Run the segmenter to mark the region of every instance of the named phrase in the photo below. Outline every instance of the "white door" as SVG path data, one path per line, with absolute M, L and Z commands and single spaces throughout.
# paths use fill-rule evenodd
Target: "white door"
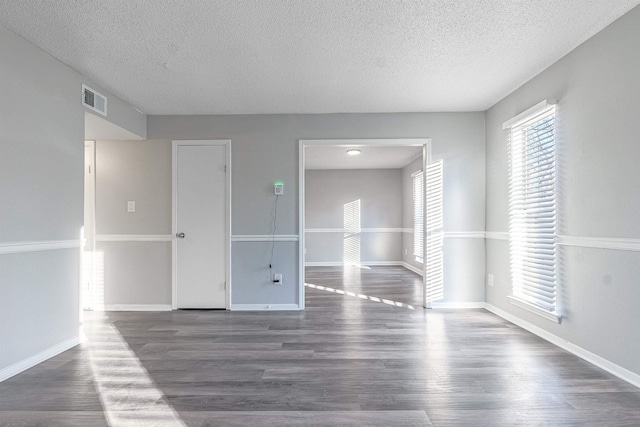
M 176 158 L 175 205 L 176 245 L 176 308 L 225 308 L 226 296 L 225 286 L 226 276 L 226 145 L 178 145 L 174 151 Z

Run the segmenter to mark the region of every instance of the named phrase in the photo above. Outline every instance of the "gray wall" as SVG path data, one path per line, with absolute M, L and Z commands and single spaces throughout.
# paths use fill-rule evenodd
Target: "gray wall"
M 139 110 L 126 102 L 111 94 L 104 89 L 98 84 L 86 78 L 83 78 L 83 83 L 92 89 L 108 97 L 107 104 L 107 110 L 108 118 L 89 109 L 85 109 L 85 111 L 98 117 L 103 119 L 144 139 L 147 134 L 147 116 Z M 108 137 L 100 134 L 94 136 L 98 139 Z M 93 138 L 94 134 L 89 137 Z
M 360 261 L 365 264 L 369 262 L 386 262 L 397 263 L 401 261 L 402 225 L 402 177 L 400 169 L 378 169 L 374 170 L 307 170 L 305 180 L 305 229 L 344 229 L 344 205 L 360 199 L 360 228 L 396 228 L 396 232 L 361 232 L 356 238 L 360 238 Z M 343 232 L 306 232 L 306 263 L 342 263 L 344 259 L 343 255 L 345 238 Z
M 165 140 L 106 141 L 98 140 L 96 144 L 96 233 L 98 237 L 95 250 L 104 253 L 104 302 L 107 309 L 115 305 L 126 305 L 171 304 L 171 243 L 167 241 L 142 242 L 149 236 L 171 236 L 171 141 Z M 136 213 L 127 212 L 127 201 L 136 201 Z M 103 241 L 116 236 L 126 241 Z
M 638 139 L 640 132 L 640 56 L 637 51 L 640 44 L 640 8 L 637 7 L 510 95 L 486 112 L 487 158 L 487 231 L 507 232 L 508 228 L 507 207 L 507 132 L 501 129 L 502 123 L 545 98 L 557 98 L 557 139 L 559 162 L 559 226 L 561 235 L 586 237 L 640 238 L 640 169 L 638 165 L 640 150 Z M 562 324 L 556 325 L 510 304 L 506 297 L 511 293 L 507 241 L 488 239 L 486 244 L 487 272 L 495 275 L 495 286 L 487 288 L 487 302 L 640 375 L 640 335 L 637 331 L 640 320 L 640 289 L 638 285 L 640 253 L 581 246 L 560 246 L 560 257 L 563 271 L 559 286 L 563 318 Z
M 148 116 L 148 139 L 230 139 L 232 148 L 232 235 L 268 236 L 270 231 L 274 181 L 284 181 L 285 193 L 279 203 L 277 234 L 298 235 L 298 148 L 300 139 L 363 138 L 407 138 L 430 137 L 433 142 L 433 157 L 445 159 L 445 212 L 450 212 L 444 227 L 454 231 L 482 231 L 484 226 L 484 167 L 484 113 L 408 113 L 400 114 L 253 115 L 235 116 Z M 252 241 L 248 242 L 232 242 L 232 304 L 295 304 L 298 300 L 298 242 L 278 242 L 276 256 L 283 260 L 277 268 L 284 269 L 284 282 L 282 286 L 273 286 L 268 280 L 269 242 Z M 460 282 L 452 283 L 451 298 L 460 298 L 464 301 L 483 301 L 484 246 L 480 238 L 477 242 L 465 243 L 463 257 L 451 252 L 451 265 L 456 271 L 466 271 Z
M 0 162 L 0 249 L 0 291 L 0 377 L 13 373 L 18 365 L 23 366 L 53 348 L 60 349 L 79 337 L 79 248 L 62 249 L 60 243 L 79 246 L 83 214 L 84 113 L 80 97 L 82 83 L 92 84 L 78 73 L 0 25 Z M 109 119 L 136 132 L 142 132 L 146 122 L 145 116 L 107 92 L 101 92 L 109 98 Z M 27 249 L 36 241 L 51 249 L 44 251 Z M 15 244 L 26 251 L 15 253 Z
M 96 144 L 96 232 L 101 235 L 167 235 L 171 233 L 171 187 L 172 183 L 171 172 L 171 141 L 166 140 L 105 141 L 98 140 Z M 127 213 L 127 201 L 136 201 L 136 213 Z
M 0 160 L 0 245 L 13 242 L 54 241 L 79 241 L 83 220 L 83 212 L 84 110 L 80 103 L 81 78 L 77 73 L 0 25 Z M 78 290 L 79 248 L 0 255 L 0 370 L 37 354 L 57 344 L 78 337 Z

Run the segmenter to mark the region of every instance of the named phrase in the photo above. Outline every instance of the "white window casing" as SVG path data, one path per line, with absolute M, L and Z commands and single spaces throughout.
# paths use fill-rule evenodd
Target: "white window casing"
M 557 296 L 558 281 L 556 247 L 557 241 L 556 178 L 555 102 L 544 101 L 503 124 L 503 129 L 509 129 L 508 151 L 509 155 L 509 241 L 511 274 L 513 293 L 510 297 L 513 303 L 558 323 L 561 317 L 558 311 Z

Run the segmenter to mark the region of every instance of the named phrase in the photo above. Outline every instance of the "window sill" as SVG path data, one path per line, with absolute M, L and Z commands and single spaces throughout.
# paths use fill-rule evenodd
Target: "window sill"
M 562 316 L 558 314 L 547 311 L 537 306 L 522 300 L 516 297 L 512 296 L 507 296 L 511 301 L 512 304 L 526 310 L 538 315 L 552 322 L 560 324 L 561 322 Z

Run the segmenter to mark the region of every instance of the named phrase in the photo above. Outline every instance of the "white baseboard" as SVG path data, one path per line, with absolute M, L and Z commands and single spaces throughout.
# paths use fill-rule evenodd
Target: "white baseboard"
M 353 264 L 346 264 L 343 262 L 337 261 L 339 262 L 305 262 L 305 267 L 335 267 L 350 266 Z M 400 261 L 366 261 L 359 264 L 361 266 L 402 266 L 405 264 Z
M 483 302 L 432 302 L 430 306 L 434 309 L 442 308 L 453 309 L 475 309 L 486 308 L 486 304 Z
M 231 304 L 230 311 L 299 311 L 300 307 L 296 304 Z
M 534 325 L 490 304 L 485 303 L 485 309 L 526 330 L 569 352 L 602 369 L 631 384 L 640 388 L 640 375 L 626 369 L 612 362 L 586 350 L 537 326 Z
M 401 266 L 421 276 L 423 276 L 423 270 L 410 264 L 402 261 Z
M 118 304 L 114 305 L 105 305 L 104 311 L 171 311 L 172 309 L 171 304 Z
M 375 261 L 373 262 L 363 262 L 359 265 L 366 266 L 401 266 L 413 272 L 422 276 L 423 274 L 422 270 L 408 263 L 401 261 Z M 345 266 L 344 262 L 305 262 L 305 267 L 341 267 Z
M 37 365 L 42 362 L 76 346 L 81 342 L 80 337 L 73 337 L 73 338 L 66 340 L 28 358 L 13 364 L 5 368 L 0 370 L 0 382 L 12 377 L 24 371 Z

